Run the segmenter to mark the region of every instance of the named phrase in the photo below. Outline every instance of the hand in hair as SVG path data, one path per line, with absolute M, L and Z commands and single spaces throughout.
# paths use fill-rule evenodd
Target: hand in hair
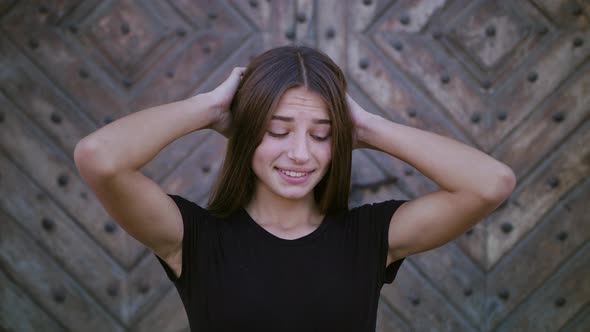
M 363 142 L 363 135 L 364 125 L 366 118 L 374 115 L 366 111 L 357 103 L 352 99 L 348 93 L 346 93 L 346 97 L 348 106 L 350 111 L 354 127 L 353 132 L 353 149 L 369 147 Z
M 233 98 L 236 92 L 243 74 L 247 67 L 234 67 L 230 75 L 226 80 L 213 90 L 205 94 L 210 98 L 210 100 L 213 106 L 213 109 L 216 113 L 217 120 L 211 125 L 211 129 L 215 130 L 227 138 L 231 135 L 230 130 L 231 117 L 230 108 Z

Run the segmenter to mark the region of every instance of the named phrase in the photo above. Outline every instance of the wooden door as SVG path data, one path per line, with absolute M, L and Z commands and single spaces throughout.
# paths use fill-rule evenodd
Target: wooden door
M 0 331 L 187 331 L 187 319 L 178 295 L 152 254 L 115 224 L 77 173 L 72 156 L 75 144 L 90 132 L 129 113 L 211 90 L 236 66 L 244 66 L 252 56 L 272 47 L 293 43 L 318 47 L 332 57 L 347 73 L 351 95 L 366 109 L 394 121 L 445 135 L 478 148 L 512 167 L 519 181 L 513 194 L 499 209 L 461 237 L 445 246 L 407 258 L 393 285 L 384 286 L 379 306 L 378 331 L 586 331 L 590 329 L 590 128 L 590 4 L 583 0 L 455 1 L 435 0 L 308 0 L 286 1 L 273 0 L 227 1 L 151 0 L 23 1 L 0 0 Z M 209 130 L 186 135 L 166 148 L 142 170 L 168 191 L 204 204 L 223 157 L 225 139 Z M 382 153 L 354 150 L 352 205 L 393 198 L 416 198 L 439 187 L 408 164 Z

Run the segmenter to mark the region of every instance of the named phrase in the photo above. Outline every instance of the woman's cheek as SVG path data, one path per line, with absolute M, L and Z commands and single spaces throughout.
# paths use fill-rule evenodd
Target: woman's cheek
M 318 156 L 321 156 L 323 163 L 328 163 L 331 159 L 332 155 L 331 142 L 330 143 L 329 140 L 323 142 L 318 146 L 317 153 Z

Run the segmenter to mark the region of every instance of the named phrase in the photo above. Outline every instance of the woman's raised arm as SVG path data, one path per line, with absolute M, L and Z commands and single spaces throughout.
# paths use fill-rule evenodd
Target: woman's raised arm
M 166 146 L 178 138 L 198 129 L 211 128 L 223 133 L 229 121 L 229 106 L 239 83 L 243 68 L 237 66 L 225 81 L 213 91 L 184 100 L 150 108 L 130 114 L 109 124 L 85 137 L 77 145 L 74 152 L 74 159 L 79 172 L 88 184 L 104 208 L 125 231 L 152 250 L 169 264 L 178 276 L 181 271 L 183 224 L 181 212 L 172 199 L 152 180 L 141 173 L 140 169 L 151 160 Z
M 452 139 L 434 133 L 389 121 L 365 111 L 348 95 L 348 101 L 355 126 L 355 146 L 373 149 L 387 153 L 408 163 L 439 185 L 442 189 L 425 195 L 400 206 L 392 218 L 389 230 L 389 242 L 390 254 L 393 260 L 415 253 L 434 248 L 454 239 L 497 208 L 513 191 L 516 181 L 513 171 L 506 165 L 479 150 Z
M 153 107 L 127 115 L 108 124 L 85 137 L 77 144 L 74 154 L 76 160 L 86 167 L 111 173 L 123 170 L 138 170 L 154 158 L 165 147 L 177 139 L 193 131 L 207 128 L 214 129 L 223 134 L 229 117 L 228 109 L 244 69 L 243 67 L 236 67 L 225 82 L 209 93 L 200 94 L 187 99 L 163 105 Z

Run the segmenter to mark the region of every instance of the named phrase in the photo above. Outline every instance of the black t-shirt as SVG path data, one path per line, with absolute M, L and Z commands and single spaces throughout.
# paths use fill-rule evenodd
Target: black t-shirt
M 385 267 L 388 250 L 388 232 L 390 219 L 395 211 L 406 200 L 393 200 L 359 206 L 337 216 L 327 216 L 314 232 L 293 240 L 279 238 L 258 225 L 243 208 L 229 218 L 221 219 L 212 216 L 207 210 L 180 196 L 168 194 L 178 206 L 182 215 L 184 228 L 181 276 L 177 278 L 168 265 L 156 255 L 168 277 L 174 284 L 184 304 L 191 330 L 196 332 L 221 331 L 338 331 L 371 332 L 375 331 L 378 300 L 383 283 L 391 284 L 404 258 L 398 260 Z

